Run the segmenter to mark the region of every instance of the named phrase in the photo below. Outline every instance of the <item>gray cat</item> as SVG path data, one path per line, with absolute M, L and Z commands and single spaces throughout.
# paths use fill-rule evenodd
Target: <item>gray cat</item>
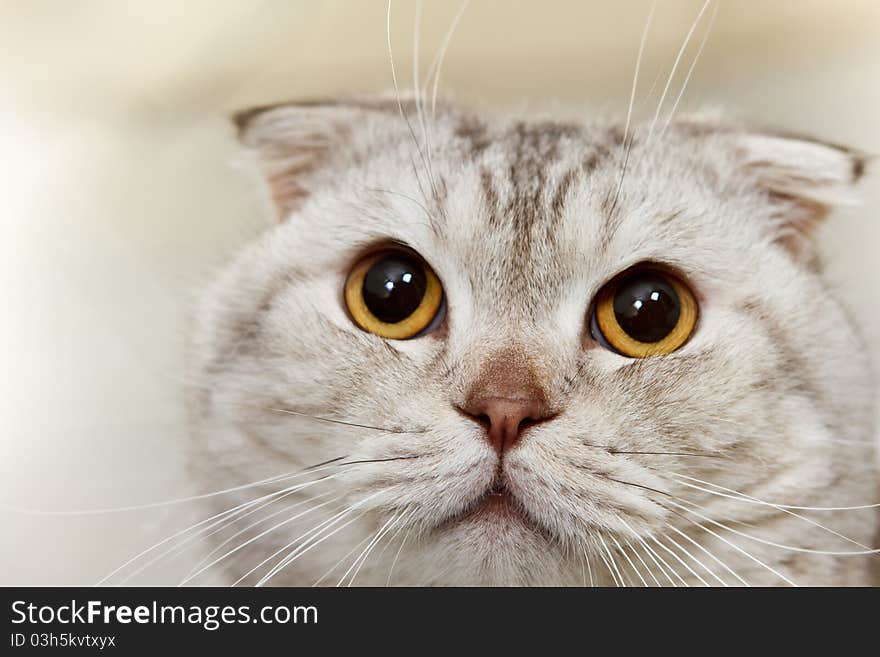
M 868 585 L 877 520 L 876 498 L 870 373 L 863 347 L 849 317 L 824 282 L 812 234 L 831 208 L 850 200 L 866 161 L 850 149 L 709 116 L 678 118 L 667 126 L 575 123 L 482 116 L 444 104 L 429 118 L 413 103 L 379 99 L 281 105 L 243 113 L 238 120 L 242 141 L 256 156 L 278 210 L 279 224 L 240 254 L 211 287 L 199 314 L 190 399 L 193 470 L 210 489 L 269 480 L 212 502 L 230 523 L 193 575 L 242 584 L 473 585 Z

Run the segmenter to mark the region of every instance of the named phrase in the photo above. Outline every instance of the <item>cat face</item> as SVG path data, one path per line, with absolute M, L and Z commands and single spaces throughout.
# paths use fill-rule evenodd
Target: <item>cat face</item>
M 233 485 L 322 465 L 273 484 L 275 520 L 251 530 L 239 577 L 271 556 L 254 581 L 287 555 L 295 555 L 269 581 L 310 585 L 341 559 L 336 578 L 367 549 L 376 557 L 358 565 L 358 584 L 384 584 L 394 556 L 398 584 L 567 584 L 624 582 L 663 572 L 688 582 L 693 573 L 672 559 L 671 552 L 689 542 L 753 583 L 779 583 L 798 574 L 804 562 L 780 564 L 762 543 L 747 550 L 776 575 L 726 545 L 711 522 L 775 523 L 774 542 L 794 530 L 774 506 L 735 502 L 718 494 L 720 486 L 765 499 L 847 504 L 863 501 L 872 476 L 863 456 L 846 445 L 870 436 L 870 388 L 861 346 L 818 272 L 810 232 L 830 205 L 845 199 L 862 169 L 861 159 L 841 148 L 707 119 L 679 120 L 663 132 L 639 125 L 625 136 L 621 126 L 483 118 L 445 106 L 422 123 L 412 107 L 376 101 L 275 107 L 241 117 L 242 141 L 256 153 L 281 217 L 277 225 L 240 255 L 212 287 L 200 314 L 191 402 L 196 472 L 216 484 Z M 290 516 L 323 504 L 289 525 L 259 534 L 287 517 L 280 509 L 298 502 Z M 675 326 L 679 339 L 639 354 L 620 341 L 658 345 Z M 838 567 L 827 559 L 809 571 L 831 579 Z M 706 578 L 732 577 L 706 557 Z M 621 307 L 643 313 L 627 326 Z M 398 301 L 379 298 L 390 280 Z M 863 522 L 851 535 L 871 534 Z

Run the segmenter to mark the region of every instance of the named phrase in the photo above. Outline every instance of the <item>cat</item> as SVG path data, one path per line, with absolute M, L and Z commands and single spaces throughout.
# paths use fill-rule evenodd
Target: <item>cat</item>
M 243 486 L 232 497 L 208 499 L 221 520 L 213 549 L 190 579 L 238 584 L 477 585 L 863 585 L 871 583 L 877 522 L 871 370 L 856 327 L 823 278 L 815 232 L 831 209 L 852 200 L 867 159 L 855 150 L 707 113 L 677 118 L 662 129 L 656 125 L 489 116 L 448 103 L 429 113 L 418 102 L 380 97 L 281 104 L 238 114 L 239 137 L 264 176 L 279 222 L 256 242 L 247 246 L 211 285 L 197 316 L 188 407 L 192 430 L 191 465 L 197 480 L 212 488 Z

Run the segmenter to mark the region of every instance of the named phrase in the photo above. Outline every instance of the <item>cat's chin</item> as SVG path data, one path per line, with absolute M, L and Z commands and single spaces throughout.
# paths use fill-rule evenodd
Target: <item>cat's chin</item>
M 528 512 L 516 498 L 508 492 L 491 491 L 481 495 L 465 509 L 436 526 L 426 552 L 421 557 L 417 578 L 420 583 L 444 586 L 507 586 L 561 584 L 567 581 L 563 568 L 563 556 L 556 547 L 557 543 L 546 529 L 532 519 Z

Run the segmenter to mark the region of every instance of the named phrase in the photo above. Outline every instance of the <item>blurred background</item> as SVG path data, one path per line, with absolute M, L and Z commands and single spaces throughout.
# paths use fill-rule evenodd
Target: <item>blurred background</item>
M 3 0 L 0 4 L 0 460 L 0 584 L 94 584 L 128 558 L 193 520 L 184 505 L 105 513 L 32 513 L 87 510 L 142 504 L 190 495 L 182 460 L 186 438 L 180 395 L 184 350 L 191 308 L 202 286 L 226 259 L 270 222 L 261 192 L 239 154 L 227 116 L 236 109 L 279 100 L 388 91 L 391 87 L 384 0 L 190 0 L 172 3 L 143 0 Z M 679 111 L 717 104 L 743 116 L 880 153 L 880 4 L 875 0 L 723 0 Z M 557 111 L 572 116 L 625 114 L 641 34 L 649 12 L 650 1 L 472 0 L 453 34 L 440 81 L 442 94 L 483 108 Z M 874 170 L 862 184 L 864 204 L 833 216 L 820 234 L 832 281 L 861 323 L 875 363 L 880 355 L 880 216 L 880 175 Z M 676 54 L 702 5 L 702 0 L 660 0 L 648 38 L 636 106 L 637 117 L 652 117 Z M 456 1 L 425 0 L 418 43 L 423 78 L 460 6 Z M 412 80 L 416 3 L 397 0 L 391 14 L 391 33 L 401 86 Z M 695 30 L 666 102 L 674 99 L 709 24 L 711 5 Z M 137 582 L 170 583 L 157 566 Z

